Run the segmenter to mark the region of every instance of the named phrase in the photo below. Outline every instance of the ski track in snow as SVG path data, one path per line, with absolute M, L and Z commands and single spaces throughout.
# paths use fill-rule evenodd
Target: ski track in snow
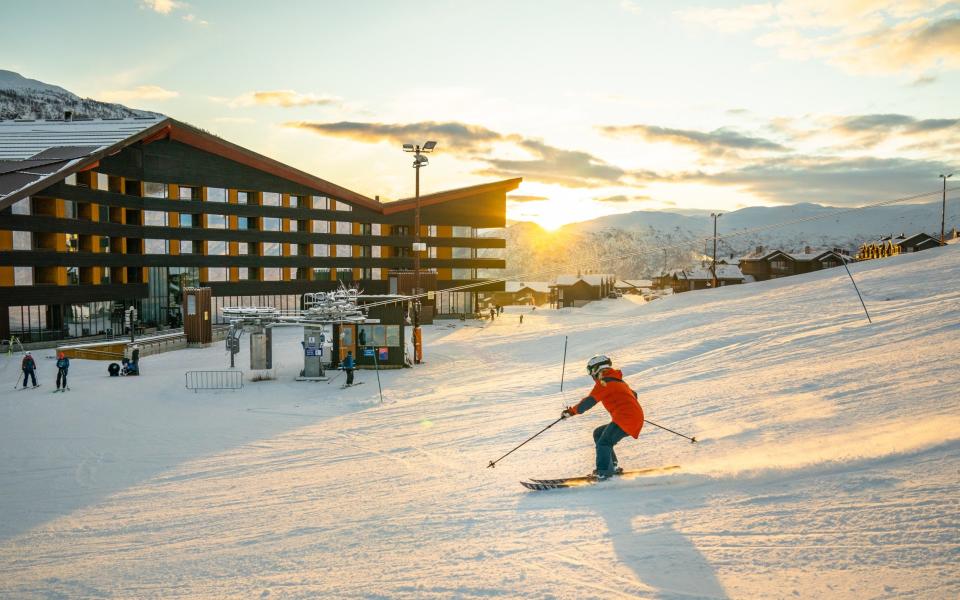
M 482 598 L 955 598 L 960 596 L 960 406 L 956 392 L 960 323 L 960 245 L 851 266 L 875 323 L 868 324 L 845 272 L 834 270 L 764 283 L 680 295 L 643 305 L 631 297 L 561 311 L 513 308 L 485 327 L 458 323 L 426 327 L 426 363 L 414 370 L 381 371 L 385 403 L 381 406 L 372 370 L 357 373 L 368 385 L 342 390 L 335 384 L 293 382 L 299 364 L 299 329 L 279 329 L 273 337 L 278 381 L 248 382 L 240 392 L 195 394 L 182 389 L 183 370 L 222 367 L 228 361 L 220 345 L 144 358 L 141 378 L 108 379 L 105 363 L 73 360 L 70 393 L 51 395 L 38 390 L 0 395 L 0 598 Z M 593 469 L 592 429 L 608 420 L 602 408 L 560 423 L 489 470 L 485 465 L 541 429 L 590 388 L 582 363 L 598 352 L 610 354 L 639 394 L 648 419 L 700 439 L 696 446 L 648 424 L 638 440 L 625 439 L 616 450 L 627 467 L 682 464 L 680 472 L 551 492 L 526 492 L 518 480 L 581 474 Z M 0 373 L 11 382 L 18 376 L 19 357 L 0 359 Z M 51 352 L 37 351 L 42 381 L 54 371 Z M 564 336 L 570 336 L 564 393 L 559 388 Z

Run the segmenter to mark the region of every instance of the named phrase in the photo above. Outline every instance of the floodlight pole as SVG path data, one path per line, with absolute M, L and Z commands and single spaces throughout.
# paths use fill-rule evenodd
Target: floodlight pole
M 717 287 L 716 263 L 717 245 L 717 221 L 720 216 L 722 216 L 722 213 L 710 213 L 714 221 L 713 242 L 713 246 L 712 275 L 712 286 L 715 290 Z
M 404 144 L 403 151 L 413 153 L 415 157 L 413 164 L 415 171 L 415 211 L 413 251 L 414 259 L 414 281 L 412 297 L 413 319 L 415 342 L 419 334 L 420 318 L 420 301 L 419 296 L 421 293 L 420 282 L 420 194 L 419 173 L 420 167 L 427 164 L 427 159 L 421 155 L 432 152 L 437 142 L 429 141 L 422 146 L 418 144 Z M 415 348 L 415 363 L 419 363 L 418 354 Z
M 946 197 L 946 189 L 947 179 L 953 176 L 953 173 L 947 175 L 941 174 L 938 176 L 943 179 L 943 200 L 942 209 L 941 232 L 940 245 L 942 246 L 946 244 L 945 235 L 945 219 Z

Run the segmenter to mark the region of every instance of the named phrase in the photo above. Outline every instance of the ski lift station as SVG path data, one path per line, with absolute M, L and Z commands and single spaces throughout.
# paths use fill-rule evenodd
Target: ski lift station
M 304 365 L 298 380 L 324 380 L 326 368 L 336 367 L 351 352 L 358 367 L 383 368 L 399 368 L 405 365 L 405 326 L 407 297 L 398 295 L 364 295 L 354 289 L 343 289 L 333 292 L 304 293 L 303 310 L 283 310 L 271 307 L 250 307 L 244 306 L 226 307 L 222 310 L 231 325 L 225 343 L 231 357 L 231 368 L 240 349 L 240 339 L 244 333 L 248 333 L 250 352 L 250 370 L 272 369 L 272 330 L 276 327 L 292 326 L 303 327 L 302 341 Z

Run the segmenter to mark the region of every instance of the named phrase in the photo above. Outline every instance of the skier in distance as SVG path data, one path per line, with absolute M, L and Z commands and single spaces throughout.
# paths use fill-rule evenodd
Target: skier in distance
M 564 409 L 561 414 L 561 418 L 565 419 L 585 412 L 600 402 L 611 415 L 612 422 L 594 429 L 593 436 L 596 447 L 596 469 L 594 473 L 598 480 L 606 479 L 621 472 L 613 446 L 628 435 L 637 439 L 644 423 L 644 413 L 637 399 L 637 395 L 623 380 L 622 371 L 612 368 L 612 361 L 606 355 L 596 355 L 587 362 L 587 370 L 595 382 L 590 394 L 575 405 Z
M 65 356 L 64 352 L 59 352 L 56 364 L 58 370 L 56 378 L 57 391 L 61 390 L 61 380 L 62 382 L 62 387 L 64 391 L 69 389 L 67 385 L 67 377 L 70 363 L 69 359 Z

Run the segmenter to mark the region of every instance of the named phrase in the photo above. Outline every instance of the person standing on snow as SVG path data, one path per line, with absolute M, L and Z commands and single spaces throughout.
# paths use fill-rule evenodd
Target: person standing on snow
M 341 364 L 342 369 L 346 372 L 347 376 L 346 383 L 347 386 L 353 385 L 354 379 L 354 359 L 352 355 L 352 351 L 348 351 L 347 355 L 344 359 Z
M 22 360 L 21 366 L 23 373 L 23 387 L 26 389 L 28 377 L 32 380 L 33 387 L 38 387 L 35 373 L 36 365 L 35 361 L 28 350 Z
M 63 352 L 59 352 L 56 364 L 58 370 L 56 380 L 57 390 L 61 390 L 61 378 L 62 380 L 62 386 L 64 390 L 69 389 L 67 385 L 67 376 L 70 362 Z
M 587 362 L 587 370 L 596 383 L 590 393 L 577 404 L 562 411 L 561 418 L 565 419 L 585 412 L 598 403 L 602 403 L 611 416 L 612 422 L 594 429 L 593 436 L 596 447 L 596 469 L 593 474 L 600 480 L 606 479 L 622 471 L 618 466 L 618 461 L 613 448 L 618 442 L 628 435 L 636 439 L 641 431 L 644 421 L 644 414 L 637 398 L 637 394 L 622 380 L 622 371 L 612 368 L 612 361 L 604 355 L 596 355 Z

